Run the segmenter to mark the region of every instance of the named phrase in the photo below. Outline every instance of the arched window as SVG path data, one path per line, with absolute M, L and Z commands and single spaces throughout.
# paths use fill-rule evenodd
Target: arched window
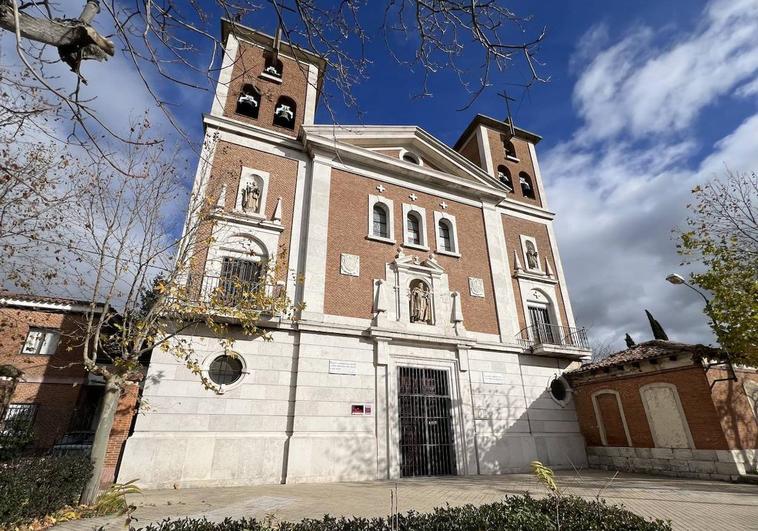
M 421 224 L 417 213 L 413 212 L 409 212 L 407 215 L 407 243 L 417 245 L 421 245 Z
M 454 247 L 453 243 L 451 226 L 449 221 L 445 219 L 440 219 L 438 225 L 440 244 L 443 250 L 449 252 L 454 252 Z
M 252 84 L 245 84 L 242 88 L 237 100 L 236 107 L 236 113 L 252 118 L 257 119 L 259 112 L 261 99 L 260 94 Z
M 282 61 L 277 58 L 275 59 L 272 53 L 267 53 L 265 56 L 265 63 L 263 73 L 270 76 L 281 79 L 283 72 L 283 66 Z
M 498 177 L 499 181 L 505 186 L 508 192 L 513 192 L 513 186 L 510 172 L 504 165 L 499 165 L 497 169 Z
M 535 194 L 531 178 L 528 174 L 524 172 L 519 172 L 519 178 L 520 184 L 523 196 L 528 198 L 535 199 Z
M 527 307 L 530 324 L 529 337 L 538 344 L 559 344 L 560 337 L 560 333 L 553 319 L 553 305 L 549 298 L 541 290 L 532 289 L 527 298 Z
M 515 148 L 511 140 L 504 135 L 501 137 L 506 157 L 514 159 L 517 159 Z
M 380 203 L 376 203 L 373 208 L 373 235 L 382 238 L 389 238 L 388 215 L 386 206 Z
M 409 301 L 410 321 L 413 322 L 432 324 L 432 300 L 430 288 L 425 282 L 419 279 L 415 279 L 409 283 Z
M 278 100 L 274 112 L 273 124 L 290 129 L 294 129 L 295 125 L 296 109 L 296 102 L 287 96 L 281 96 Z

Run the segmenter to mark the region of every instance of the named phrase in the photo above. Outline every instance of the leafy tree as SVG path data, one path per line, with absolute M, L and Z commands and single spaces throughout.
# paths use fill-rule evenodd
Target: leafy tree
M 690 274 L 691 283 L 710 292 L 712 296 L 706 306 L 705 311 L 710 320 L 710 324 L 719 342 L 736 360 L 758 365 L 758 178 L 755 173 L 743 173 L 727 171 L 724 177 L 693 189 L 694 202 L 689 205 L 690 215 L 687 220 L 688 230 L 679 233 L 678 251 L 685 259 L 685 265 L 700 261 L 706 270 Z
M 222 279 L 205 277 L 205 252 L 214 245 L 215 207 L 204 196 L 189 196 L 189 211 L 183 229 L 170 205 L 187 205 L 187 196 L 182 179 L 183 172 L 175 167 L 175 157 L 158 145 L 145 147 L 140 141 L 149 126 L 142 124 L 134 127 L 135 138 L 121 158 L 121 167 L 127 172 L 117 171 L 105 161 L 93 165 L 81 178 L 80 186 L 87 189 L 75 211 L 71 212 L 67 228 L 75 234 L 76 245 L 69 250 L 76 259 L 67 277 L 90 306 L 82 329 L 75 332 L 82 342 L 84 368 L 105 380 L 105 392 L 92 448 L 93 476 L 85 490 L 83 501 L 92 502 L 97 494 L 108 442 L 120 396 L 128 387 L 138 385 L 144 377 L 144 360 L 157 350 L 172 355 L 198 377 L 198 382 L 211 392 L 218 390 L 195 355 L 192 337 L 196 333 L 216 339 L 224 354 L 236 356 L 234 338 L 271 340 L 269 320 L 294 319 L 297 307 L 290 302 L 281 287 L 284 276 L 280 258 L 266 262 L 255 282 L 233 276 Z M 204 183 L 196 188 L 206 193 Z

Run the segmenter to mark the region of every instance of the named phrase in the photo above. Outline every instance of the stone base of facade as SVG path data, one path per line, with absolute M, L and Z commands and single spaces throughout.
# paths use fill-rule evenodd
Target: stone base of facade
M 738 481 L 740 477 L 750 473 L 755 473 L 758 468 L 758 449 L 738 450 L 713 450 L 654 448 L 610 447 L 587 447 L 588 465 L 592 468 L 657 474 L 678 477 L 730 481 Z

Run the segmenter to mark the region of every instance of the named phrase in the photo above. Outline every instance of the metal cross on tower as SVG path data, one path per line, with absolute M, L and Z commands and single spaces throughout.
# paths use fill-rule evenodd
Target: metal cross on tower
M 507 89 L 502 89 L 504 90 L 500 93 L 497 94 L 504 99 L 506 104 L 507 116 L 506 120 L 509 126 L 511 138 L 515 136 L 515 130 L 513 122 L 513 118 L 511 113 L 510 102 L 516 100 L 508 95 Z

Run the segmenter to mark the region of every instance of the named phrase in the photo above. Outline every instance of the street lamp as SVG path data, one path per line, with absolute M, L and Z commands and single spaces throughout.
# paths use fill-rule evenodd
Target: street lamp
M 700 295 L 704 299 L 706 306 L 706 310 L 710 318 L 710 301 L 705 294 L 687 282 L 684 277 L 678 274 L 672 273 L 667 276 L 666 279 L 668 282 L 674 285 L 684 285 L 688 287 Z
M 716 329 L 716 335 L 718 339 L 721 328 L 716 318 L 714 317 L 710 301 L 703 292 L 699 290 L 686 281 L 684 277 L 675 273 L 667 275 L 666 280 L 673 285 L 684 285 L 691 289 L 700 295 L 705 302 L 705 313 L 713 322 Z

